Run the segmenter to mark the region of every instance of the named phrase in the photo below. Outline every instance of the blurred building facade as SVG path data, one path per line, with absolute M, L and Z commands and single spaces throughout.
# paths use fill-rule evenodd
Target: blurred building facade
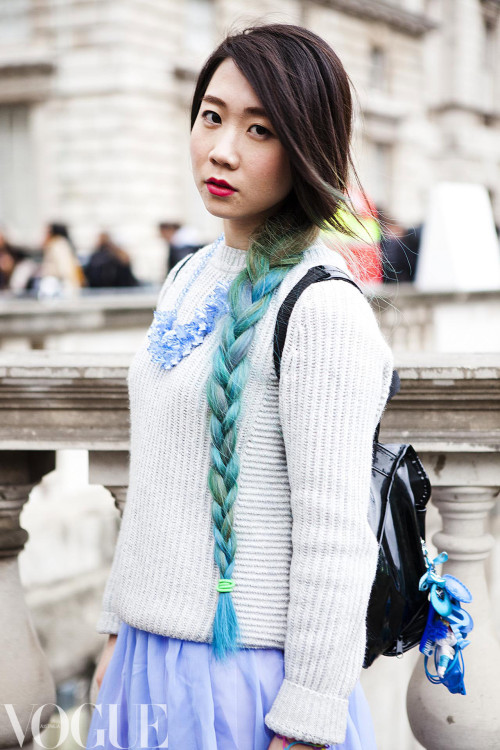
M 253 0 L 250 14 L 244 0 L 11 0 L 0 4 L 0 220 L 19 242 L 37 244 L 44 221 L 59 219 L 69 224 L 80 253 L 87 253 L 100 229 L 120 230 L 137 275 L 146 280 L 160 281 L 165 252 L 157 233 L 158 220 L 180 220 L 196 226 L 208 242 L 219 229 L 219 223 L 205 211 L 192 180 L 189 162 L 189 104 L 196 75 L 208 54 L 231 26 L 240 28 L 256 20 L 297 23 L 308 26 L 329 41 L 340 56 L 356 88 L 359 107 L 355 137 L 355 150 L 361 179 L 375 202 L 407 226 L 423 220 L 429 187 L 437 180 L 457 180 L 484 183 L 491 194 L 496 220 L 500 224 L 500 0 Z

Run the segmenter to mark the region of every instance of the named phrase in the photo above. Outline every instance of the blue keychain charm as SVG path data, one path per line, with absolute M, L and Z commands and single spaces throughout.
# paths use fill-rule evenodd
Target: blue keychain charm
M 424 555 L 428 571 L 420 578 L 419 589 L 423 591 L 430 590 L 430 603 L 427 623 L 418 649 L 425 655 L 425 669 L 428 679 L 435 684 L 444 684 L 451 693 L 460 693 L 465 695 L 463 649 L 471 642 L 464 637 L 473 629 L 473 618 L 461 607 L 461 603 L 470 603 L 473 595 L 460 580 L 451 575 L 438 576 L 435 569 L 436 565 L 447 560 L 448 556 L 446 552 L 442 552 L 431 562 L 424 542 L 422 541 Z M 435 674 L 430 674 L 428 667 L 428 658 L 434 654 Z

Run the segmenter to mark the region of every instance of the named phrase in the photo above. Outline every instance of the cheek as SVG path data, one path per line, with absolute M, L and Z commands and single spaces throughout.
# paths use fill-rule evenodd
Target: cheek
M 196 168 L 201 161 L 203 157 L 205 150 L 204 144 L 204 140 L 198 126 L 196 121 L 190 136 L 190 152 L 191 160 L 193 168 Z
M 253 171 L 266 193 L 271 193 L 277 195 L 281 198 L 288 194 L 292 186 L 292 180 L 289 159 L 284 151 L 281 147 L 278 149 L 274 149 L 262 155 L 253 162 Z

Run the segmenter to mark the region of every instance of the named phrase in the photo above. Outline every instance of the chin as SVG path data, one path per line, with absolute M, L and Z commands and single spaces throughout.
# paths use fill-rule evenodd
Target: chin
M 205 207 L 210 214 L 218 218 L 225 219 L 236 219 L 243 218 L 233 212 L 229 211 L 223 206 L 221 204 L 217 205 L 216 201 L 204 201 Z
M 223 219 L 227 219 L 236 218 L 231 215 L 229 215 L 225 212 L 220 210 L 218 210 L 212 206 L 208 205 L 205 202 L 205 207 L 206 209 L 212 216 Z

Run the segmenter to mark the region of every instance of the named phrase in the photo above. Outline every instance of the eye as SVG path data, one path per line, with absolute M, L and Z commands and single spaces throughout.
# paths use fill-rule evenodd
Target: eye
M 219 114 L 213 111 L 209 110 L 206 110 L 202 112 L 202 118 L 206 120 L 209 124 L 220 124 L 221 119 Z M 210 114 L 211 115 L 215 116 L 213 117 L 219 118 L 219 122 L 215 122 L 211 119 L 209 119 Z
M 263 126 L 258 124 L 253 124 L 250 129 L 252 128 L 256 128 L 261 132 L 256 132 L 255 134 L 259 136 L 271 136 L 272 134 L 268 129 Z

